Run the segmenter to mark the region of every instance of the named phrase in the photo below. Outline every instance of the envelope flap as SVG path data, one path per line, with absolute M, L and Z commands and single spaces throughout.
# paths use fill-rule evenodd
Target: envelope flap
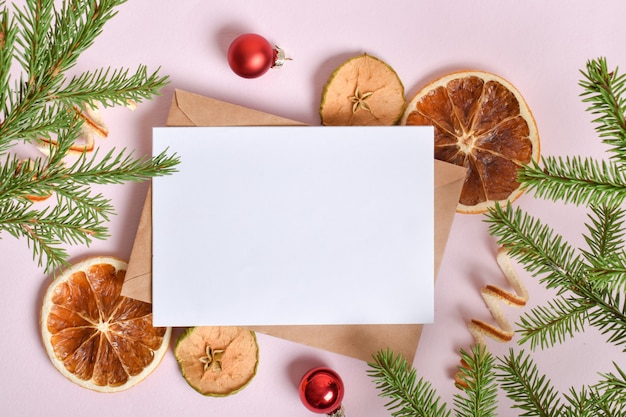
M 255 110 L 207 97 L 191 93 L 181 90 L 176 90 L 174 96 L 172 107 L 167 122 L 167 126 L 256 126 L 289 125 L 303 125 L 303 123 L 298 122 L 278 116 Z

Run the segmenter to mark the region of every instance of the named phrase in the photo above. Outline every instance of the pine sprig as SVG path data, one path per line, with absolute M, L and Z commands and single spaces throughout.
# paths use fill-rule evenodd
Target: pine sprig
M 5 231 L 17 238 L 25 238 L 33 253 L 33 258 L 39 266 L 46 265 L 48 273 L 57 266 L 66 265 L 68 256 L 64 243 L 89 245 L 93 239 L 103 239 L 108 237 L 108 232 L 101 219 L 90 216 L 86 216 L 75 207 L 64 206 L 48 207 L 42 210 L 33 208 L 32 203 L 24 202 L 12 202 L 7 204 L 0 204 L 0 219 L 2 219 L 0 231 Z
M 624 250 L 623 230 L 624 210 L 618 206 L 602 206 L 596 207 L 592 205 L 589 217 L 591 223 L 586 224 L 589 234 L 583 235 L 589 248 L 588 250 L 581 250 L 589 266 L 588 279 L 596 288 L 622 290 L 626 289 L 626 254 Z
M 155 157 L 136 157 L 131 149 L 111 150 L 102 156 L 98 152 L 82 154 L 72 161 L 68 157 L 69 151 L 81 135 L 84 119 L 77 113 L 88 108 L 135 104 L 152 97 L 167 83 L 167 78 L 140 65 L 137 70 L 101 68 L 66 78 L 66 71 L 74 67 L 81 53 L 91 46 L 107 22 L 116 15 L 117 9 L 126 0 L 91 0 L 86 2 L 63 0 L 57 8 L 54 0 L 26 0 L 23 6 L 15 6 L 12 14 L 1 0 L 0 23 L 0 161 L 0 222 L 0 230 L 27 241 L 36 262 L 48 272 L 67 262 L 67 245 L 88 245 L 95 239 L 108 238 L 108 230 L 105 225 L 115 211 L 110 201 L 102 194 L 92 192 L 91 186 L 95 184 L 119 184 L 130 181 L 143 181 L 155 176 L 172 174 L 178 162 L 177 158 L 163 153 Z M 9 152 L 18 143 L 42 144 L 42 140 L 48 141 L 47 156 L 22 161 Z M 41 207 L 33 202 L 38 197 L 55 196 Z M 15 74 L 13 63 L 17 63 L 22 72 Z
M 497 368 L 499 372 L 500 387 L 504 390 L 507 396 L 515 402 L 514 407 L 524 411 L 520 416 L 559 417 L 561 410 L 561 405 L 558 392 L 554 388 L 547 377 L 539 372 L 537 367 L 527 354 L 523 352 L 516 353 L 511 349 L 508 355 L 500 359 Z
M 591 212 L 588 216 L 591 222 L 585 225 L 590 234 L 584 236 L 585 240 L 589 247 L 589 251 L 584 252 L 589 261 L 599 258 L 603 259 L 607 257 L 611 257 L 617 252 L 623 253 L 624 237 L 624 210 L 616 205 L 591 206 Z
M 626 173 L 618 164 L 605 161 L 597 161 L 590 158 L 583 158 L 579 156 L 572 157 L 542 157 L 540 165 L 535 161 L 521 170 L 517 179 L 523 184 L 523 188 L 534 193 L 537 198 L 555 201 L 559 200 L 577 205 L 617 205 L 622 203 L 626 197 L 626 189 L 624 185 L 626 181 Z
M 103 68 L 90 72 L 86 72 L 72 78 L 53 98 L 70 106 L 81 106 L 87 102 L 98 102 L 106 106 L 125 105 L 136 102 L 140 102 L 155 95 L 162 86 L 164 78 L 158 75 L 159 68 L 154 72 L 149 74 L 146 66 L 140 65 L 134 73 L 130 73 L 129 69 L 123 68 L 119 69 Z
M 617 373 L 610 373 L 600 374 L 603 378 L 596 386 L 597 389 L 601 391 L 604 399 L 610 402 L 621 404 L 623 408 L 626 408 L 626 395 L 624 394 L 626 391 L 626 371 L 622 370 L 615 362 L 614 365 Z
M 527 271 L 538 277 L 547 288 L 556 289 L 558 296 L 568 293 L 573 294 L 571 307 L 557 301 L 549 303 L 547 307 L 535 308 L 519 322 L 523 341 L 530 340 L 533 346 L 547 347 L 564 340 L 572 331 L 581 329 L 580 320 L 586 318 L 587 324 L 595 327 L 608 336 L 608 342 L 619 346 L 626 345 L 626 307 L 621 293 L 597 286 L 598 264 L 590 264 L 566 242 L 550 228 L 518 208 L 509 205 L 505 210 L 498 205 L 488 213 L 486 220 L 490 225 L 490 233 L 498 239 L 498 244 L 509 247 L 511 256 L 517 259 Z M 600 235 L 602 231 L 595 231 L 591 234 Z M 611 242 L 620 242 L 618 237 Z
M 498 244 L 508 248 L 510 255 L 518 260 L 533 275 L 541 277 L 541 281 L 548 288 L 554 288 L 561 293 L 572 287 L 580 284 L 582 265 L 580 261 L 580 255 L 576 255 L 576 250 L 551 228 L 519 208 L 514 208 L 509 204 L 505 209 L 497 205 L 489 211 L 485 220 L 489 225 L 489 233 L 498 239 Z
M 522 315 L 518 324 L 520 337 L 519 343 L 522 344 L 529 342 L 531 350 L 535 350 L 538 346 L 543 349 L 562 343 L 567 339 L 572 337 L 577 333 L 582 332 L 589 319 L 588 313 L 591 306 L 579 297 L 575 296 L 561 296 L 547 302 L 547 305 L 534 307 L 531 311 Z
M 461 349 L 461 360 L 464 365 L 459 374 L 466 388 L 463 388 L 461 394 L 455 394 L 454 399 L 456 414 L 459 417 L 490 417 L 496 415 L 497 403 L 497 393 L 496 374 L 494 370 L 494 365 L 495 361 L 484 345 L 478 344 L 472 346 L 471 353 Z
M 45 162 L 41 159 L 35 160 L 35 177 L 30 170 L 8 177 L 1 187 L 0 206 L 5 205 L 11 209 L 0 213 L 0 231 L 4 230 L 16 236 L 24 236 L 29 240 L 40 267 L 47 256 L 46 272 L 64 263 L 65 253 L 58 248 L 64 243 L 89 245 L 93 239 L 104 239 L 108 237 L 108 231 L 103 225 L 115 211 L 109 200 L 101 194 L 93 194 L 90 188 L 91 184 L 119 184 L 129 181 L 142 181 L 152 176 L 172 173 L 177 162 L 175 158 L 162 154 L 154 158 L 144 158 L 134 159 L 131 152 L 124 149 L 118 152 L 110 151 L 101 160 L 89 159 L 83 153 L 73 165 L 58 164 L 54 169 L 41 168 Z M 52 194 L 56 195 L 56 203 L 53 210 L 39 210 L 33 208 L 33 203 L 26 198 L 27 194 L 38 195 Z M 6 163 L 1 172 L 9 172 L 18 162 L 14 158 L 11 163 Z
M 402 355 L 396 355 L 390 350 L 376 352 L 374 356 L 374 361 L 369 363 L 368 375 L 374 380 L 377 388 L 381 391 L 380 396 L 391 399 L 385 406 L 392 412 L 393 417 L 447 417 L 451 414 L 446 408 L 446 404 L 441 402 L 431 384 L 423 379 L 417 380 L 415 368 L 413 370 Z
M 587 61 L 586 71 L 581 71 L 583 78 L 579 84 L 585 91 L 581 94 L 584 102 L 589 104 L 587 111 L 598 117 L 592 121 L 597 124 L 596 129 L 605 144 L 610 145 L 610 151 L 614 153 L 611 157 L 620 163 L 626 163 L 626 122 L 625 118 L 626 108 L 626 76 L 619 73 L 618 68 L 609 71 L 606 59 L 602 57 L 596 60 Z

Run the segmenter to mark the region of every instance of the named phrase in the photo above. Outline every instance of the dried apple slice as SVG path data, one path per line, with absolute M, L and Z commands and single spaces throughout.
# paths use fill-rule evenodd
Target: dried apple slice
M 381 60 L 367 54 L 364 54 L 347 60 L 334 71 L 324 88 L 320 108 L 320 114 L 323 125 L 341 126 L 358 125 L 393 125 L 397 123 L 403 114 L 406 103 L 404 93 L 404 87 L 396 72 L 387 64 Z
M 227 396 L 240 391 L 251 381 L 256 374 L 258 362 L 258 347 L 255 332 L 242 328 L 231 326 L 201 326 L 188 329 L 178 340 L 174 352 L 183 376 L 190 386 L 198 392 L 207 396 Z

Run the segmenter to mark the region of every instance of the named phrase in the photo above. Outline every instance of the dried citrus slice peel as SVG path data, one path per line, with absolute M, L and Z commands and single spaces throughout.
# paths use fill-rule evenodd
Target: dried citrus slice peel
M 258 362 L 258 347 L 255 332 L 242 328 L 231 326 L 201 326 L 187 329 L 178 339 L 174 352 L 183 376 L 190 386 L 198 392 L 207 396 L 227 396 L 238 392 L 246 386 L 256 374 Z
M 85 105 L 84 110 L 73 108 L 73 110 L 79 117 L 83 119 L 83 123 L 79 136 L 73 145 L 69 149 L 68 154 L 73 155 L 79 155 L 85 152 L 92 152 L 95 148 L 95 138 L 98 137 L 104 138 L 108 137 L 109 131 L 102 117 L 98 108 L 94 106 Z M 41 138 L 37 147 L 45 156 L 50 156 L 50 146 L 56 146 L 56 139 Z
M 402 115 L 406 104 L 403 84 L 395 71 L 387 64 L 381 60 L 366 54 L 349 59 L 339 66 L 332 74 L 323 89 L 320 111 L 322 124 L 336 126 L 365 125 L 393 125 L 397 123 Z
M 35 162 L 31 159 L 21 159 L 17 165 L 16 174 L 27 173 L 32 173 L 33 180 L 37 180 L 37 174 L 33 172 L 35 168 L 34 169 Z M 43 194 L 29 194 L 24 197 L 33 202 L 39 202 L 47 200 L 53 194 L 49 193 Z
M 432 125 L 435 129 L 435 158 L 469 168 L 468 174 L 463 187 L 457 211 L 463 213 L 483 213 L 498 202 L 513 201 L 523 193 L 517 178 L 519 168 L 533 160 L 538 161 L 540 152 L 540 143 L 536 123 L 528 106 L 521 94 L 510 82 L 494 74 L 482 71 L 462 71 L 446 75 L 427 84 L 409 102 L 400 123 L 404 125 Z
M 77 263 L 57 276 L 46 291 L 41 312 L 41 331 L 44 347 L 52 363 L 61 374 L 78 385 L 98 392 L 119 392 L 135 386 L 156 369 L 168 349 L 171 332 L 171 328 L 157 328 L 152 326 L 152 310 L 150 304 L 129 298 L 120 295 L 127 263 L 112 257 L 93 257 Z

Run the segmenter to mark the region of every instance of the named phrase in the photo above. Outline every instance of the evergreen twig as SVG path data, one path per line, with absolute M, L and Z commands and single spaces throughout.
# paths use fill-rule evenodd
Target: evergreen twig
M 369 364 L 368 375 L 374 380 L 377 388 L 381 390 L 380 396 L 391 399 L 386 405 L 394 417 L 449 417 L 450 413 L 435 392 L 430 383 L 422 379 L 417 380 L 415 369 L 412 369 L 404 357 L 388 350 L 378 352 L 374 357 L 374 361 Z
M 562 406 L 560 401 L 558 392 L 554 389 L 549 380 L 545 375 L 540 374 L 536 366 L 529 356 L 522 352 L 516 353 L 510 349 L 508 356 L 499 359 L 499 363 L 497 367 L 499 371 L 500 386 L 515 403 L 514 407 L 524 411 L 520 416 L 559 417 L 560 415 Z
M 67 262 L 67 245 L 88 245 L 95 239 L 108 238 L 108 230 L 105 223 L 115 211 L 109 199 L 91 190 L 93 184 L 119 184 L 129 181 L 143 181 L 155 176 L 171 174 L 178 162 L 177 158 L 163 153 L 154 157 L 135 157 L 132 151 L 112 149 L 104 155 L 83 152 L 72 163 L 68 157 L 70 150 L 81 134 L 84 121 L 77 113 L 88 108 L 138 103 L 156 95 L 167 82 L 167 78 L 140 65 L 137 70 L 101 68 L 67 78 L 66 72 L 75 65 L 81 53 L 90 47 L 108 21 L 116 15 L 117 9 L 126 0 L 92 0 L 85 2 L 65 0 L 56 8 L 54 0 L 26 0 L 25 6 L 9 9 L 4 1 L 0 2 L 0 230 L 27 241 L 36 262 L 48 272 Z M 49 155 L 22 161 L 11 150 L 18 143 L 38 144 L 47 139 Z M 34 201 L 53 195 L 43 206 Z M 14 62 L 22 70 L 14 72 Z

